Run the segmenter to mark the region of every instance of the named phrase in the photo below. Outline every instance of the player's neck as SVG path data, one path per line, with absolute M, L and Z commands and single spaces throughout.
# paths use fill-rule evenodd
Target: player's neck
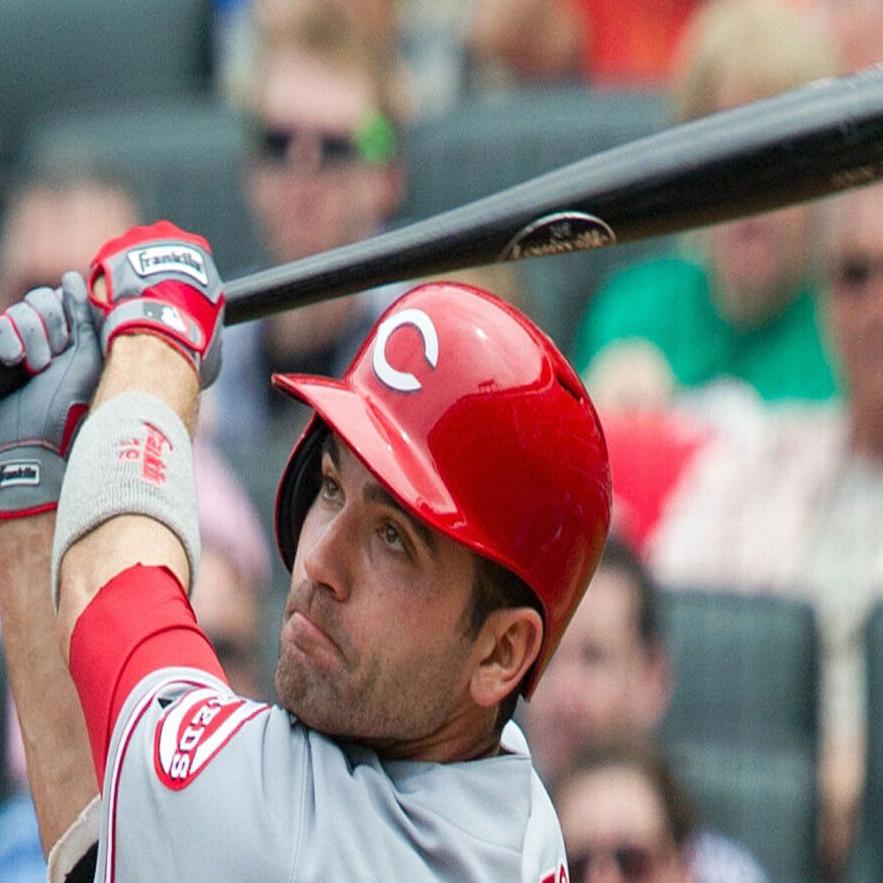
M 472 709 L 470 713 L 452 717 L 434 732 L 418 738 L 372 745 L 380 756 L 388 760 L 409 760 L 427 762 L 450 763 L 474 760 L 494 756 L 500 752 L 500 737 L 494 726 L 496 710 Z

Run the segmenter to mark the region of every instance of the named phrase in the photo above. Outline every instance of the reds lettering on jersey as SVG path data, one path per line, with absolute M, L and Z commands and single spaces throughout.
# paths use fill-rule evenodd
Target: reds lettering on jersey
M 230 694 L 223 694 L 212 688 L 205 687 L 190 692 L 166 709 L 156 726 L 154 741 L 154 763 L 157 774 L 166 787 L 176 790 L 184 788 L 199 774 L 245 723 L 256 715 L 269 709 L 267 705 Z

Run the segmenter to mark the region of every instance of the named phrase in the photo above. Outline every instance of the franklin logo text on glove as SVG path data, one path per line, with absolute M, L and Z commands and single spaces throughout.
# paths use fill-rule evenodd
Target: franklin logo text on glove
M 0 489 L 19 486 L 40 486 L 40 464 L 35 461 L 12 462 L 0 463 Z
M 130 264 L 139 276 L 144 277 L 160 272 L 179 272 L 189 276 L 203 285 L 208 285 L 208 276 L 202 255 L 198 250 L 179 245 L 160 245 L 129 252 L 128 257 Z

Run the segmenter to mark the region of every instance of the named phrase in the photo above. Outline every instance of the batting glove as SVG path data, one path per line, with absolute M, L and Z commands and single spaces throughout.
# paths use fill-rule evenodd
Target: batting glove
M 135 227 L 104 245 L 93 260 L 89 280 L 89 297 L 101 339 L 102 351 L 107 354 L 116 336 L 122 334 L 149 333 L 159 336 L 178 350 L 193 364 L 203 388 L 211 384 L 220 370 L 224 299 L 221 281 L 211 256 L 211 248 L 202 237 L 186 232 L 165 220 L 146 227 Z M 103 296 L 95 293 L 95 281 L 103 274 L 105 285 Z
M 79 273 L 65 273 L 60 289 L 38 288 L 0 315 L 0 363 L 8 367 L 23 365 L 32 377 L 25 386 L 0 399 L 0 518 L 25 517 L 56 508 L 70 446 L 99 378 L 102 358 L 89 307 L 85 282 Z

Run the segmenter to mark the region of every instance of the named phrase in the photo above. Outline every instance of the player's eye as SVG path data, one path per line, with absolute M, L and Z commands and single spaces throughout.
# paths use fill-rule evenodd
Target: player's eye
M 339 484 L 334 477 L 328 474 L 324 474 L 322 478 L 321 489 L 321 495 L 327 500 L 337 499 L 341 493 Z
M 404 533 L 395 522 L 390 521 L 386 521 L 381 524 L 379 532 L 382 540 L 391 550 L 408 553 L 408 545 Z

